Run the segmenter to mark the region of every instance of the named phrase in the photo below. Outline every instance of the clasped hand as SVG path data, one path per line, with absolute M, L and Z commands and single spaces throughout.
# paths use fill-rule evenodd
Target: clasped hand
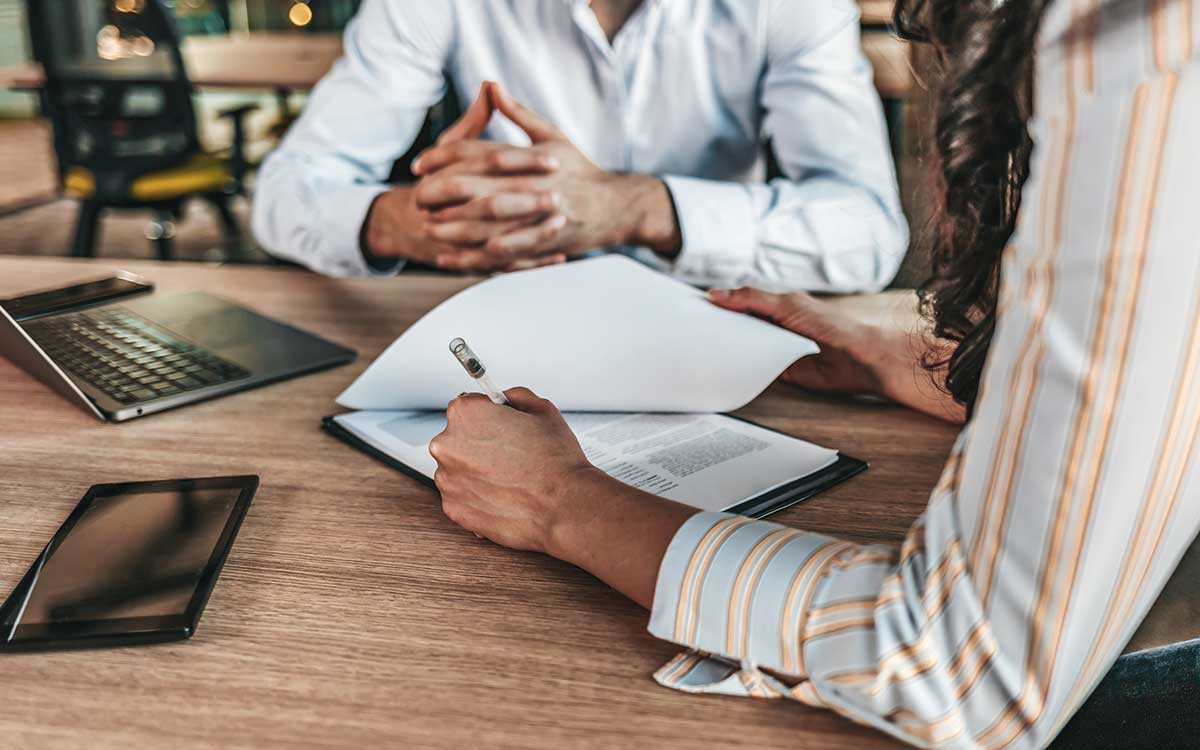
M 589 160 L 558 128 L 513 99 L 498 84 L 487 83 L 464 116 L 439 138 L 438 144 L 419 155 L 412 167 L 419 180 L 413 193 L 416 208 L 423 213 L 423 235 L 438 248 L 432 260 L 441 268 L 464 271 L 502 270 L 563 262 L 570 255 L 626 241 L 623 222 L 614 220 L 621 210 L 620 176 L 610 174 Z M 477 140 L 496 111 L 505 116 L 527 133 L 533 145 L 520 147 Z

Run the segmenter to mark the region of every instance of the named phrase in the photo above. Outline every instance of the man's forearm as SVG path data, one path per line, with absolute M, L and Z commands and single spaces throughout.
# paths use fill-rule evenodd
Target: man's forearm
M 657 177 L 635 174 L 616 175 L 618 201 L 623 204 L 613 216 L 628 217 L 622 244 L 645 247 L 665 257 L 675 257 L 682 250 L 682 235 L 674 203 L 669 190 L 664 182 Z

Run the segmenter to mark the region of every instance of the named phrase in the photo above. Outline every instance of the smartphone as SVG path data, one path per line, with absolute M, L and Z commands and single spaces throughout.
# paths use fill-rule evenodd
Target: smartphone
M 88 307 L 143 294 L 153 291 L 153 284 L 137 275 L 122 271 L 110 277 L 59 288 L 27 294 L 0 301 L 0 305 L 17 321 L 25 321 L 67 310 Z
M 192 636 L 258 486 L 258 476 L 230 477 L 100 485 L 91 487 L 0 608 L 0 652 L 129 645 L 186 639 Z

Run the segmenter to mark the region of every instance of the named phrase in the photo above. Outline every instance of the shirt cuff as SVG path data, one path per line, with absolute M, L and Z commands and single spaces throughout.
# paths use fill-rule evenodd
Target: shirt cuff
M 853 544 L 767 522 L 721 513 L 703 513 L 689 519 L 673 538 L 660 568 L 648 631 L 657 637 L 740 664 L 744 670 L 765 666 L 777 672 L 802 677 L 807 674 L 802 647 L 810 625 L 827 625 L 810 621 L 817 589 L 837 560 L 854 548 Z
M 368 213 L 376 198 L 390 188 L 386 184 L 360 185 L 356 184 L 345 187 L 329 195 L 324 204 L 322 232 L 331 245 L 329 256 L 339 259 L 338 275 L 353 276 L 390 276 L 396 274 L 404 265 L 404 261 L 398 258 L 394 264 L 382 266 L 370 263 L 364 253 L 361 241 L 363 229 Z
M 782 629 L 788 620 L 782 615 L 778 590 L 760 574 L 788 546 L 785 557 L 789 565 L 812 557 L 811 551 L 828 545 L 825 539 L 781 526 L 723 513 L 700 513 L 687 521 L 671 542 L 660 569 L 649 629 L 654 636 L 692 647 L 660 668 L 653 677 L 660 685 L 684 692 L 773 699 L 784 698 L 822 707 L 826 705 L 807 679 L 788 686 L 760 669 L 754 653 L 767 658 L 769 666 L 777 667 L 770 655 L 753 645 L 758 642 L 779 653 Z M 751 607 L 756 588 L 765 583 L 772 590 L 763 592 L 767 607 Z M 783 576 L 792 584 L 797 576 Z M 754 610 L 755 618 L 742 617 Z
M 757 244 L 755 212 L 750 192 L 745 185 L 689 177 L 665 176 L 663 180 L 672 196 L 682 236 L 682 249 L 675 261 L 675 272 L 684 277 L 720 284 L 736 285 L 753 270 Z

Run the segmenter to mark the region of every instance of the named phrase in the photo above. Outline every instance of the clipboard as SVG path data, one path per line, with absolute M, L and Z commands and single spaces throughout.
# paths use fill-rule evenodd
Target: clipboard
M 727 508 L 724 512 L 760 519 L 794 506 L 842 483 L 867 470 L 869 466 L 867 462 L 839 453 L 837 460 L 830 466 Z M 426 486 L 436 490 L 436 486 L 432 479 L 400 461 L 368 444 L 340 425 L 335 418 L 337 414 L 322 418 L 322 428 L 329 434 Z M 731 417 L 740 421 L 781 434 L 785 434 L 739 417 Z

